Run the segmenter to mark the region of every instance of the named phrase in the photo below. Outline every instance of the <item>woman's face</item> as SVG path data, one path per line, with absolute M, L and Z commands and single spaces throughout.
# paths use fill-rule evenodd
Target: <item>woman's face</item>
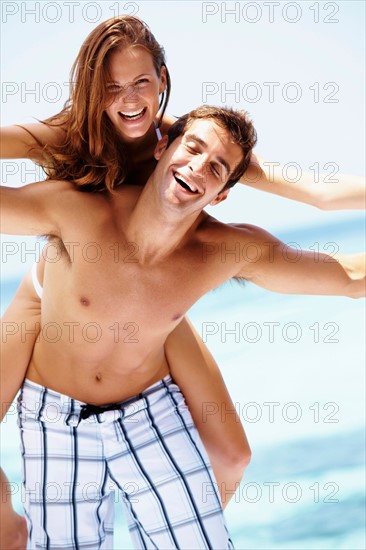
M 112 53 L 109 60 L 109 71 L 111 80 L 107 82 L 108 104 L 105 111 L 117 130 L 125 141 L 132 141 L 146 134 L 155 118 L 159 107 L 159 94 L 165 90 L 166 84 L 166 67 L 162 67 L 160 78 L 156 72 L 151 54 L 141 46 L 135 46 L 118 50 Z

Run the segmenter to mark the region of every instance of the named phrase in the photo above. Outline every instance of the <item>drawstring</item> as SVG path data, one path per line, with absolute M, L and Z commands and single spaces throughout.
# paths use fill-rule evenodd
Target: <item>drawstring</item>
M 84 405 L 81 406 L 80 415 L 80 420 L 84 420 L 95 414 L 96 415 L 101 414 L 107 411 L 116 410 L 120 410 L 123 405 L 123 402 L 119 403 L 116 403 L 104 406 L 97 406 L 88 404 Z

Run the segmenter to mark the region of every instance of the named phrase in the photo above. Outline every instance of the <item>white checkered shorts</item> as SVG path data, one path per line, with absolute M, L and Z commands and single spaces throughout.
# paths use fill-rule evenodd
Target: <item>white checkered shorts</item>
M 18 400 L 18 421 L 21 433 L 25 509 L 29 532 L 28 549 L 113 549 L 113 512 L 117 493 L 122 501 L 135 549 L 206 549 L 221 550 L 233 548 L 225 523 L 219 497 L 207 455 L 178 386 L 167 376 L 134 398 L 121 402 L 119 410 L 108 410 L 82 419 L 85 404 L 26 380 Z

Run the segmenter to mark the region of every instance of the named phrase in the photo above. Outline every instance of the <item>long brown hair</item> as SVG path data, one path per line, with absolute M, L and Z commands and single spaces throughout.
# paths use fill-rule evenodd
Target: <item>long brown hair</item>
M 105 112 L 105 107 L 108 101 L 106 84 L 108 76 L 108 62 L 111 52 L 121 47 L 142 46 L 151 54 L 157 74 L 160 78 L 162 66 L 166 68 L 167 86 L 161 97 L 159 106 L 160 114 L 158 125 L 161 123 L 169 98 L 171 86 L 170 78 L 166 65 L 164 49 L 157 41 L 147 25 L 137 17 L 129 16 L 121 16 L 107 20 L 97 26 L 89 35 L 83 44 L 71 70 L 70 79 L 70 96 L 63 109 L 60 113 L 43 121 L 46 125 L 62 127 L 66 132 L 64 144 L 57 146 L 44 146 L 45 170 L 48 176 L 54 178 L 71 180 L 83 191 L 97 191 L 112 190 L 123 182 L 128 170 L 128 164 L 124 150 L 123 142 Z

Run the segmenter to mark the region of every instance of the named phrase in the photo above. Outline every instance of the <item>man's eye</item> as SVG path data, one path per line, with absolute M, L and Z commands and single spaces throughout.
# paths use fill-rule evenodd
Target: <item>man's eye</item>
M 194 147 L 196 146 L 188 143 L 186 144 L 186 148 L 187 148 L 189 152 L 194 153 L 192 154 L 198 153 L 198 151 L 196 147 Z
M 220 169 L 215 165 L 211 165 L 210 167 L 212 172 L 216 177 L 220 177 Z

